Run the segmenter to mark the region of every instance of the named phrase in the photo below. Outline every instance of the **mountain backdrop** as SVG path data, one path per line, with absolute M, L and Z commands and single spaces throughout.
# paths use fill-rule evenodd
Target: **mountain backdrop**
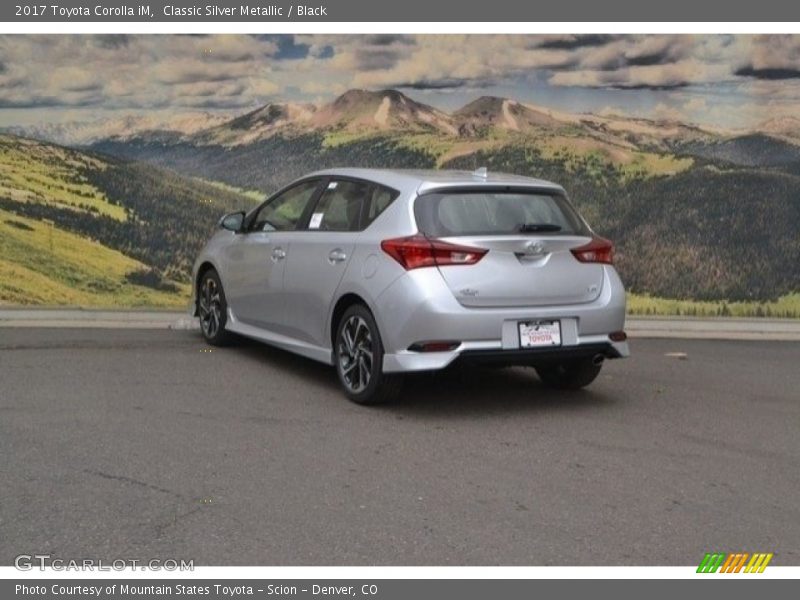
M 415 100 L 396 90 L 350 90 L 328 104 L 271 103 L 244 114 L 228 116 L 197 114 L 156 123 L 145 118 L 74 125 L 19 127 L 0 139 L 0 225 L 3 229 L 2 280 L 19 282 L 29 275 L 51 280 L 49 261 L 58 260 L 59 252 L 48 252 L 47 231 L 70 237 L 68 244 L 93 243 L 114 254 L 107 259 L 118 268 L 108 280 L 86 288 L 85 275 L 60 267 L 60 284 L 107 301 L 119 293 L 130 304 L 162 303 L 164 298 L 185 295 L 189 262 L 221 213 L 234 207 L 244 207 L 308 171 L 337 166 L 474 169 L 480 166 L 560 182 L 597 232 L 616 241 L 618 267 L 628 288 L 638 295 L 720 303 L 750 302 L 775 315 L 796 316 L 800 277 L 800 119 L 779 117 L 747 131 L 727 131 L 670 120 L 653 120 L 610 114 L 569 114 L 505 98 L 484 96 L 448 113 Z M 60 302 L 57 293 L 37 294 L 21 284 L 0 284 L 0 302 Z M 26 242 L 45 255 L 31 256 Z

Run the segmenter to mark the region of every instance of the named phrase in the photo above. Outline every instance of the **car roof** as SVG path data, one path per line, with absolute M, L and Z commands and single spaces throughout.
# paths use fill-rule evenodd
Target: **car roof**
M 481 170 L 475 171 L 453 170 L 344 168 L 338 168 L 318 171 L 308 176 L 333 176 L 350 177 L 369 180 L 401 191 L 421 193 L 429 190 L 452 187 L 476 186 L 474 187 L 515 186 L 551 189 L 555 191 L 564 191 L 561 186 L 545 180 L 504 173 Z

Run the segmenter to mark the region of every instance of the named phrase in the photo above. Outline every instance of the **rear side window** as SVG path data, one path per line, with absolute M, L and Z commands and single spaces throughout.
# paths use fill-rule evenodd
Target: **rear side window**
M 587 235 L 589 230 L 562 195 L 538 192 L 490 192 L 477 190 L 428 194 L 418 197 L 414 204 L 415 217 L 420 230 L 428 236 L 441 237 L 480 235 L 517 235 L 524 234 L 551 235 Z
M 375 184 L 366 212 L 366 217 L 364 227 L 366 227 L 374 221 L 394 200 L 398 196 L 398 192 L 394 190 Z
M 333 180 L 328 183 L 327 187 L 321 196 L 309 220 L 308 225 L 308 230 L 341 231 L 360 231 L 367 227 L 394 199 L 398 195 L 395 191 L 367 181 Z
M 314 230 L 339 231 L 356 231 L 360 229 L 361 213 L 363 205 L 372 189 L 372 184 L 358 181 L 331 181 L 322 195 L 309 221 L 308 228 Z

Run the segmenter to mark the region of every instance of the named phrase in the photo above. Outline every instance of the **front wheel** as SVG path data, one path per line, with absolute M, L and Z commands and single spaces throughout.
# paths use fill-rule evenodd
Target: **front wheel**
M 348 398 L 354 402 L 365 405 L 384 403 L 395 399 L 399 395 L 402 384 L 402 376 L 384 374 L 382 370 L 384 351 L 376 323 L 370 311 L 364 305 L 353 305 L 345 311 L 337 327 L 334 348 L 336 370 L 343 389 Z
M 546 386 L 557 389 L 576 390 L 587 386 L 593 382 L 601 371 L 602 364 L 595 364 L 591 358 L 564 361 L 558 364 L 540 367 L 536 367 L 536 371 L 540 379 Z
M 197 296 L 198 315 L 203 336 L 210 345 L 221 346 L 227 344 L 231 339 L 230 333 L 225 330 L 225 326 L 227 318 L 227 305 L 223 288 L 219 276 L 215 270 L 211 269 L 203 274 L 198 287 Z

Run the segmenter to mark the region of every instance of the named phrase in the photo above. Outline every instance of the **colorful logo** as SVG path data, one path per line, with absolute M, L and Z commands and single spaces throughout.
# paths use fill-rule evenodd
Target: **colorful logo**
M 773 553 L 706 553 L 703 559 L 697 569 L 696 573 L 737 573 L 741 572 L 746 573 L 763 573 L 773 557 Z

